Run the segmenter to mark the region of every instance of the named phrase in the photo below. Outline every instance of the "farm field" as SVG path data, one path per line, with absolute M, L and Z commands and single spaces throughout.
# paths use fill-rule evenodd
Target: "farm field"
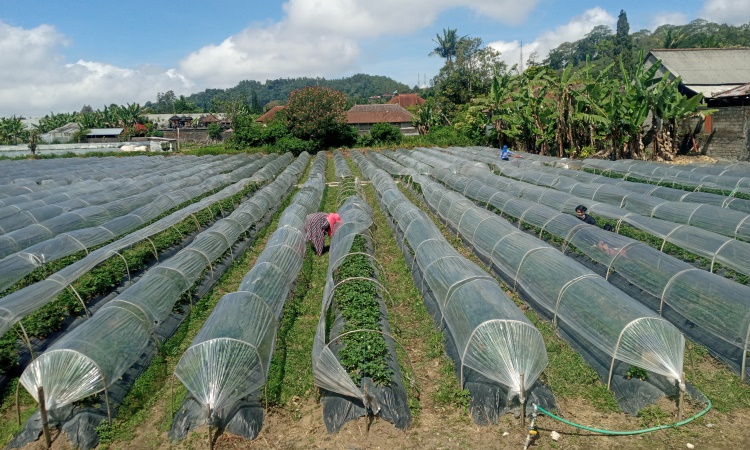
M 593 428 L 617 431 L 655 427 L 678 422 L 679 382 L 687 383 L 682 420 L 703 413 L 708 398 L 712 409 L 684 426 L 635 435 L 609 436 L 571 427 L 542 415 L 536 419 L 538 434 L 529 448 L 743 448 L 750 419 L 750 388 L 746 368 L 750 296 L 744 259 L 743 211 L 724 207 L 735 234 L 680 218 L 681 207 L 661 198 L 622 194 L 639 201 L 617 200 L 617 207 L 595 196 L 585 197 L 587 180 L 576 179 L 577 190 L 558 190 L 568 176 L 610 170 L 593 164 L 566 173 L 549 171 L 562 162 L 529 156 L 498 167 L 495 149 L 473 148 L 355 151 L 290 156 L 210 159 L 222 181 L 154 210 L 148 220 L 77 248 L 16 277 L 0 295 L 0 319 L 7 321 L 3 358 L 9 353 L 0 409 L 0 446 L 21 442 L 12 448 L 46 448 L 44 438 L 19 440 L 15 401 L 17 383 L 23 423 L 39 409 L 28 388 L 44 385 L 48 405 L 61 405 L 65 433 L 53 428 L 51 449 L 76 448 L 69 433 L 75 423 L 81 430 L 74 440 L 100 449 L 201 448 L 230 448 L 523 448 L 528 432 L 517 416 L 518 388 L 540 402 L 564 419 Z M 34 328 L 40 313 L 13 308 L 36 285 L 76 264 L 82 265 L 64 280 L 76 288 L 48 295 L 51 307 L 68 311 L 53 329 Z M 317 257 L 304 238 L 303 217 L 312 211 L 338 211 L 344 220 L 325 253 Z M 81 369 L 57 376 L 62 354 L 70 349 L 97 359 L 95 346 L 102 355 L 96 366 L 112 378 L 106 399 L 100 381 Z M 139 248 L 157 258 L 120 267 L 99 291 L 84 291 L 85 273 L 130 257 L 126 252 Z M 584 201 L 600 225 L 613 224 L 618 233 L 580 226 L 572 209 Z M 50 240 L 63 239 L 45 235 L 9 251 L 0 264 Z M 721 243 L 713 249 L 691 245 L 675 229 Z M 717 184 L 712 196 L 732 193 L 739 208 L 743 188 Z M 183 223 L 192 225 L 161 246 L 156 236 Z M 19 196 L 10 180 L 2 180 L 0 202 Z M 227 409 L 239 404 L 244 422 L 226 425 Z M 19 336 L 27 334 L 36 350 L 32 363 Z M 129 309 L 127 319 L 101 319 L 108 311 Z M 91 255 L 114 244 L 117 252 L 95 261 Z M 56 217 L 32 203 L 41 224 Z M 633 211 L 652 203 L 662 216 Z M 210 430 L 206 423 L 206 402 L 215 406 Z M 30 163 L 25 183 L 40 185 Z M 239 346 L 207 347 L 207 343 L 242 342 Z M 509 389 L 513 391 L 510 412 L 503 410 Z M 365 404 L 350 400 L 363 387 Z M 106 418 L 109 399 L 114 409 L 111 426 Z M 86 225 L 93 228 L 109 222 L 92 218 Z M 70 421 L 85 412 L 95 419 Z M 102 177 L 87 184 L 106 188 Z M 124 217 L 138 206 L 117 209 Z M 88 335 L 96 345 L 77 343 Z M 214 374 L 213 367 L 227 367 L 224 374 Z M 148 229 L 162 219 L 167 226 Z M 28 227 L 18 225 L 14 237 Z

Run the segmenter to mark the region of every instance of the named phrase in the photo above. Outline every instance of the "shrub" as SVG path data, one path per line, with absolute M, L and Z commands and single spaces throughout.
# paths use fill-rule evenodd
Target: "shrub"
M 305 151 L 309 153 L 315 153 L 320 149 L 311 141 L 303 140 L 293 136 L 285 136 L 277 141 L 276 148 L 279 153 L 290 152 L 296 156 Z
M 356 147 L 372 147 L 375 145 L 375 141 L 373 137 L 370 133 L 369 133 L 358 136 L 356 143 Z
M 379 144 L 386 145 L 397 144 L 401 143 L 403 136 L 398 127 L 387 123 L 377 123 L 372 126 L 370 134 L 375 142 Z

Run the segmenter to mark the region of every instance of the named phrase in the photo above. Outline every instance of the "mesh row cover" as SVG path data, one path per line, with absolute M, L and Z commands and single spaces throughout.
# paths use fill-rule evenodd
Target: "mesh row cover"
M 13 324 L 52 300 L 69 285 L 101 263 L 126 248 L 167 229 L 196 213 L 240 192 L 247 186 L 259 181 L 250 177 L 262 166 L 276 159 L 276 155 L 270 155 L 238 169 L 229 174 L 232 179 L 239 178 L 239 180 L 217 193 L 204 198 L 124 237 L 93 251 L 81 259 L 55 273 L 46 279 L 23 288 L 0 299 L 0 336 L 8 331 Z M 34 270 L 45 255 L 48 262 L 71 254 L 71 249 L 65 246 L 63 235 L 58 237 L 37 246 L 41 249 L 46 247 L 47 251 L 19 254 L 14 258 L 0 261 L 0 286 L 8 286 Z M 89 245 L 94 245 L 89 238 L 96 238 L 96 234 L 84 235 L 79 234 L 77 240 Z M 214 177 L 224 177 L 227 175 L 218 175 Z M 59 239 L 59 244 L 54 243 Z
M 339 150 L 334 150 L 333 153 L 335 174 L 338 180 L 352 177 L 352 173 L 342 154 Z
M 232 164 L 225 165 L 218 171 L 209 167 L 197 166 L 178 172 L 179 178 L 173 181 L 161 184 L 138 194 L 99 205 L 77 209 L 60 215 L 36 224 L 30 225 L 0 236 L 0 257 L 5 257 L 15 252 L 20 251 L 32 245 L 54 237 L 63 232 L 85 228 L 94 227 L 111 220 L 128 214 L 132 215 L 139 207 L 149 207 L 151 203 L 167 202 L 173 207 L 189 199 L 184 192 L 185 188 L 198 185 L 202 182 L 205 176 L 210 176 L 218 173 L 222 170 L 231 170 Z
M 334 296 L 335 284 L 333 275 L 336 269 L 343 263 L 345 258 L 349 253 L 353 242 L 356 235 L 361 234 L 372 225 L 372 210 L 368 204 L 359 197 L 350 196 L 337 211 L 343 220 L 331 239 L 329 254 L 329 262 L 322 302 L 320 318 L 313 344 L 312 358 L 313 375 L 316 386 L 333 392 L 354 398 L 362 399 L 364 404 L 368 403 L 357 385 L 353 382 L 328 345 L 326 331 L 326 317 Z
M 750 216 L 743 212 L 708 204 L 671 201 L 638 193 L 609 184 L 577 181 L 571 178 L 536 170 L 526 170 L 525 166 L 518 168 L 509 165 L 501 167 L 500 172 L 504 175 L 533 184 L 551 187 L 584 198 L 610 204 L 643 216 L 659 218 L 674 223 L 690 225 L 737 239 L 750 241 Z
M 632 174 L 633 178 L 645 180 L 651 182 L 668 183 L 699 188 L 709 188 L 721 190 L 737 190 L 746 193 L 750 193 L 750 175 L 745 170 L 740 174 L 710 174 L 699 171 L 684 170 L 678 166 L 661 163 L 632 160 L 624 160 L 614 161 L 591 159 L 587 159 L 580 163 L 575 164 L 581 167 L 595 169 L 606 172 L 612 172 L 627 176 Z
M 525 291 L 537 305 L 542 307 L 558 326 L 564 325 L 573 329 L 576 334 L 584 336 L 589 345 L 597 347 L 609 356 L 665 376 L 673 380 L 681 380 L 684 351 L 684 337 L 674 326 L 635 300 L 621 292 L 601 277 L 544 242 L 522 231 L 496 215 L 476 205 L 461 195 L 450 191 L 420 176 L 418 181 L 427 202 L 487 260 L 493 264 L 510 280 Z
M 466 170 L 468 176 L 457 175 L 444 168 L 433 172 L 435 178 L 480 203 L 559 238 L 594 261 L 607 268 L 607 274 L 616 273 L 654 298 L 650 303 L 643 295 L 636 298 L 659 312 L 667 306 L 678 314 L 666 317 L 697 341 L 705 345 L 741 376 L 746 373 L 746 353 L 750 345 L 750 288 L 693 266 L 663 253 L 643 243 L 584 223 L 568 214 L 560 213 L 557 209 L 571 204 L 566 198 L 558 196 L 527 196 L 529 189 L 517 186 L 525 183 L 495 176 L 487 170 L 482 171 L 472 167 Z M 515 198 L 514 193 L 523 190 L 523 198 Z M 500 188 L 495 187 L 495 181 L 501 181 Z M 544 202 L 547 206 L 537 204 L 535 200 Z
M 174 374 L 182 382 L 201 405 L 209 407 L 212 412 L 227 410 L 237 401 L 263 386 L 266 380 L 284 304 L 297 277 L 305 256 L 306 246 L 304 223 L 307 215 L 317 210 L 325 187 L 323 176 L 325 168 L 326 156 L 321 151 L 316 159 L 308 179 L 281 216 L 277 229 L 270 238 L 251 270 L 245 275 L 237 291 L 223 296 L 176 366 Z
M 387 211 L 402 232 L 424 277 L 422 285 L 418 287 L 423 293 L 427 287 L 433 292 L 439 305 L 441 317 L 453 339 L 460 355 L 461 383 L 463 387 L 465 365 L 509 389 L 509 399 L 530 388 L 548 363 L 545 346 L 541 334 L 503 291 L 497 282 L 482 269 L 461 256 L 445 239 L 439 230 L 424 212 L 409 202 L 387 173 L 371 164 L 368 160 L 360 157 L 359 162 L 364 176 L 370 179 Z M 520 385 L 520 373 L 524 373 L 524 386 Z
M 7 233 L 33 224 L 40 223 L 64 213 L 79 209 L 108 203 L 135 195 L 157 187 L 166 182 L 178 181 L 184 174 L 179 173 L 185 170 L 194 171 L 194 164 L 189 164 L 176 158 L 174 166 L 174 172 L 166 175 L 153 171 L 138 176 L 134 173 L 132 179 L 111 180 L 94 184 L 88 183 L 80 183 L 58 187 L 53 194 L 46 197 L 24 202 L 14 202 L 18 197 L 8 198 L 15 203 L 0 209 L 0 234 Z M 216 173 L 217 169 L 222 170 L 227 167 L 226 160 L 212 158 L 201 163 L 211 173 Z
M 723 208 L 733 209 L 745 213 L 750 213 L 750 200 L 729 196 L 697 191 L 687 191 L 669 187 L 612 178 L 604 175 L 598 175 L 579 170 L 573 170 L 562 167 L 549 167 L 542 165 L 538 168 L 548 173 L 557 173 L 581 181 L 605 184 L 626 189 L 633 192 L 677 202 L 687 202 L 708 204 Z M 536 160 L 531 156 L 528 160 Z M 558 162 L 553 160 L 552 165 Z
M 63 233 L 8 256 L 0 260 L 0 292 L 10 286 L 41 265 L 84 250 L 88 255 L 89 249 L 140 227 L 181 203 L 186 199 L 191 200 L 229 184 L 249 179 L 255 172 L 275 158 L 276 157 L 252 158 L 245 160 L 238 160 L 225 167 L 232 172 L 207 175 L 205 179 L 196 185 L 187 187 L 176 193 L 165 193 L 153 201 L 127 214 L 108 221 L 100 225 L 75 230 Z M 192 213 L 199 211 L 188 205 L 183 211 Z
M 47 191 L 54 192 L 56 187 L 63 187 L 69 184 L 91 181 L 105 181 L 123 178 L 131 178 L 133 174 L 144 173 L 156 170 L 164 174 L 170 174 L 171 158 L 160 156 L 136 156 L 128 157 L 127 168 L 120 157 L 89 158 L 84 165 L 79 158 L 44 160 L 32 160 L 0 161 L 0 205 L 4 205 L 3 201 L 9 197 Z M 195 163 L 207 157 L 198 157 L 190 155 L 184 158 L 190 159 Z
M 304 153 L 271 183 L 257 192 L 252 198 L 242 204 L 226 218 L 220 220 L 197 236 L 193 242 L 174 256 L 148 271 L 141 279 L 104 306 L 86 322 L 61 338 L 29 365 L 22 374 L 20 381 L 35 399 L 38 387 L 43 386 L 49 409 L 55 409 L 100 391 L 114 382 L 143 352 L 155 327 L 169 315 L 182 294 L 192 286 L 205 270 L 211 270 L 211 264 L 228 250 L 241 235 L 279 204 L 282 196 L 296 181 L 309 160 L 309 155 Z M 288 152 L 257 172 L 272 173 L 271 165 L 279 170 L 293 158 Z
M 741 273 L 750 275 L 750 244 L 704 229 L 641 215 L 605 202 L 590 203 L 584 198 L 570 193 L 571 189 L 577 192 L 596 192 L 598 187 L 589 188 L 587 183 L 576 181 L 566 177 L 556 176 L 557 181 L 553 187 L 538 186 L 524 182 L 516 181 L 516 177 L 525 172 L 541 173 L 551 169 L 535 166 L 532 170 L 524 163 L 516 163 L 525 169 L 512 168 L 510 164 L 501 171 L 507 175 L 514 174 L 512 178 L 489 177 L 485 175 L 484 182 L 516 196 L 543 204 L 573 215 L 576 205 L 583 204 L 587 206 L 590 213 L 603 218 L 616 220 L 646 232 L 661 239 L 663 248 L 665 241 L 711 260 L 711 271 L 716 262 Z M 459 150 L 451 150 L 455 154 L 467 154 Z M 462 169 L 464 174 L 471 175 L 468 169 Z

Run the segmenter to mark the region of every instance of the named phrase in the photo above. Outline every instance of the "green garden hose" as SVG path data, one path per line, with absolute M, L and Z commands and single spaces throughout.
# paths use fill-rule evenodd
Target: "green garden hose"
M 675 428 L 689 423 L 702 416 L 710 410 L 712 406 L 711 400 L 707 399 L 707 404 L 706 408 L 697 414 L 685 420 L 678 422 L 644 429 L 627 431 L 616 431 L 593 428 L 578 424 L 564 419 L 552 413 L 537 405 L 533 405 L 536 410 L 556 420 L 574 427 L 593 432 L 608 435 L 631 435 L 642 434 L 668 428 Z

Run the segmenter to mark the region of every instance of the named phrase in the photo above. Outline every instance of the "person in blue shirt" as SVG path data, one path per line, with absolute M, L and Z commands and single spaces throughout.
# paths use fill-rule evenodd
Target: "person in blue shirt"
M 508 149 L 507 145 L 504 145 L 501 150 L 500 153 L 500 159 L 504 161 L 508 161 L 510 156 L 515 156 L 515 153 Z

